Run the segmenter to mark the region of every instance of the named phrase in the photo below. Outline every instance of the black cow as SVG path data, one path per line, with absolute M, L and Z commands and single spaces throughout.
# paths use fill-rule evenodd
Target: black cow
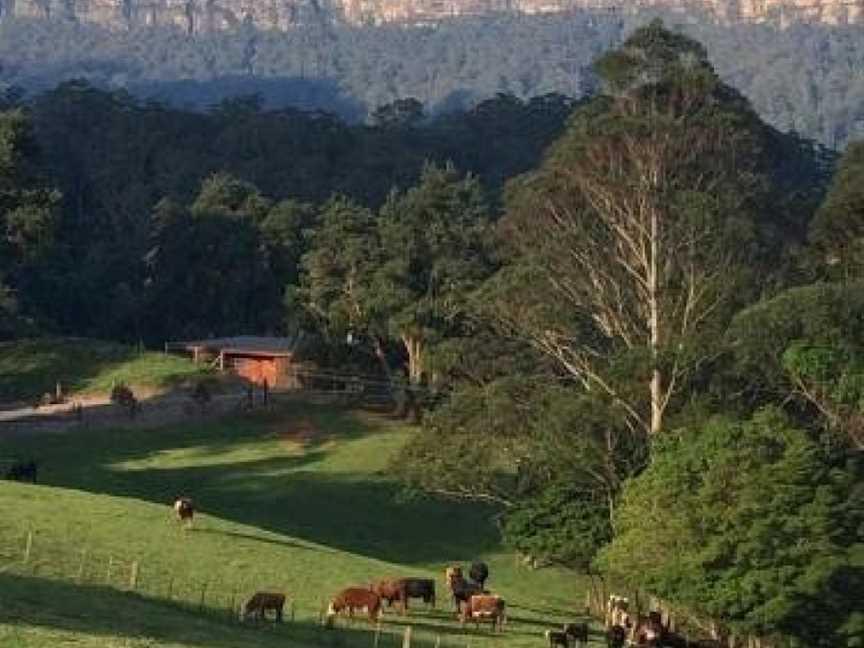
M 573 638 L 575 644 L 580 646 L 588 644 L 589 632 L 589 628 L 587 623 L 584 622 L 580 623 L 570 623 L 564 624 L 562 629 L 566 635 Z
M 433 579 L 419 578 L 404 578 L 406 597 L 406 606 L 407 604 L 407 599 L 414 598 L 422 599 L 426 604 L 435 607 L 436 602 L 435 583 Z
M 566 632 L 553 630 L 546 630 L 544 635 L 549 645 L 549 648 L 554 648 L 557 646 L 563 646 L 563 648 L 569 648 L 568 640 L 568 636 Z
M 34 484 L 37 482 L 38 465 L 35 461 L 31 460 L 27 462 L 16 462 L 10 467 L 6 474 L 6 479 L 18 481 L 28 481 Z
M 626 640 L 626 631 L 624 627 L 616 624 L 612 626 L 607 630 L 606 636 L 607 648 L 623 648 Z
M 488 578 L 489 572 L 488 566 L 482 562 L 476 562 L 471 564 L 469 571 L 469 578 L 480 585 L 481 590 L 485 588 L 485 582 Z

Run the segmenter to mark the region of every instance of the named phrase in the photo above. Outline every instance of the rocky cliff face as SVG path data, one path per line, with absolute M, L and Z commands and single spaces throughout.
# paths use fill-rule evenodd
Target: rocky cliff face
M 314 15 L 336 16 L 352 24 L 395 22 L 426 23 L 450 17 L 508 11 L 533 14 L 557 12 L 575 8 L 593 8 L 614 11 L 627 11 L 649 6 L 660 6 L 682 10 L 697 0 L 539 0 L 0 0 L 0 20 L 16 17 L 68 20 L 100 24 L 114 28 L 161 25 L 174 25 L 190 33 L 196 33 L 229 28 L 247 21 L 262 29 L 286 30 Z M 720 21 L 758 21 L 772 19 L 788 22 L 796 20 L 815 21 L 843 24 L 864 21 L 864 0 L 699 0 L 698 7 L 709 8 Z

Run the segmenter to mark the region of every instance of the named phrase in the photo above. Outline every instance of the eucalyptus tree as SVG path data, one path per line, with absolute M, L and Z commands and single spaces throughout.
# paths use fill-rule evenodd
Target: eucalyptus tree
M 765 128 L 741 94 L 720 82 L 701 45 L 654 22 L 637 31 L 619 48 L 602 56 L 595 64 L 604 92 L 574 113 L 567 133 L 555 144 L 539 171 L 520 178 L 510 185 L 503 237 L 512 262 L 487 288 L 489 311 L 506 329 L 528 340 L 587 390 L 605 394 L 622 410 L 631 428 L 653 436 L 662 430 L 665 414 L 694 371 L 714 356 L 721 326 L 739 300 L 756 253 L 757 212 L 767 204 L 764 151 Z
M 378 270 L 379 283 L 388 297 L 388 320 L 391 336 L 401 342 L 408 356 L 408 377 L 412 385 L 430 377 L 429 355 L 436 343 L 459 331 L 460 323 L 465 316 L 469 294 L 490 275 L 493 267 L 489 213 L 477 177 L 459 175 L 455 168 L 426 165 L 418 185 L 403 193 L 393 193 L 381 209 L 378 224 L 383 255 L 382 264 Z

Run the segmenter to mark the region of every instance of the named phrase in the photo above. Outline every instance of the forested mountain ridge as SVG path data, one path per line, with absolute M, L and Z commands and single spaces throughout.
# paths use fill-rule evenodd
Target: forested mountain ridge
M 133 95 L 200 110 L 231 96 L 259 94 L 266 108 L 324 109 L 350 121 L 368 120 L 377 107 L 400 99 L 416 98 L 430 115 L 468 108 L 501 92 L 524 99 L 553 92 L 577 98 L 593 91 L 596 82 L 589 65 L 601 52 L 623 41 L 632 30 L 648 21 L 653 12 L 622 15 L 601 11 L 575 11 L 538 15 L 495 14 L 458 18 L 426 26 L 408 27 L 396 24 L 355 26 L 329 20 L 322 14 L 287 31 L 259 29 L 247 22 L 228 29 L 190 35 L 178 26 L 118 30 L 87 22 L 16 18 L 0 23 L 0 87 L 18 86 L 32 95 L 72 78 L 85 78 L 98 87 L 127 90 Z M 775 24 L 720 23 L 705 14 L 668 13 L 666 23 L 702 42 L 722 79 L 740 89 L 764 119 L 781 130 L 793 130 L 833 148 L 843 148 L 849 140 L 864 134 L 864 38 L 861 25 L 801 23 L 783 29 Z

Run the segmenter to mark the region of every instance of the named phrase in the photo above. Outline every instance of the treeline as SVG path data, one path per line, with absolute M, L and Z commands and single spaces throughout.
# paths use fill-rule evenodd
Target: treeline
M 589 68 L 593 58 L 647 21 L 645 12 L 623 15 L 581 10 L 551 15 L 494 15 L 445 21 L 434 26 L 406 27 L 395 25 L 356 27 L 339 24 L 327 16 L 309 15 L 303 24 L 287 32 L 260 31 L 247 23 L 225 32 L 191 36 L 179 29 L 111 30 L 97 26 L 57 21 L 10 19 L 0 27 L 0 82 L 39 92 L 71 78 L 85 78 L 104 88 L 124 88 L 138 96 L 201 109 L 237 94 L 261 93 L 269 106 L 328 110 L 352 121 L 363 120 L 379 106 L 407 97 L 416 97 L 430 113 L 464 110 L 501 92 L 525 98 L 554 92 L 577 98 L 592 91 L 595 80 Z M 799 24 L 785 29 L 769 24 L 720 25 L 703 15 L 674 13 L 666 17 L 668 23 L 704 43 L 721 77 L 744 93 L 767 122 L 782 130 L 795 130 L 830 147 L 842 148 L 849 140 L 864 133 L 864 82 L 858 68 L 864 54 L 860 26 L 839 27 L 822 24 Z
M 680 618 L 712 619 L 727 645 L 748 634 L 762 637 L 766 646 L 854 647 L 863 635 L 864 614 L 848 601 L 864 600 L 864 434 L 860 411 L 864 396 L 864 225 L 864 147 L 856 142 L 839 161 L 831 151 L 767 124 L 738 90 L 722 81 L 699 43 L 655 21 L 594 61 L 596 92 L 577 104 L 556 94 L 525 101 L 503 94 L 464 113 L 424 119 L 419 101 L 401 100 L 378 109 L 370 126 L 350 126 L 327 114 L 262 110 L 253 99 L 232 99 L 203 114 L 178 111 L 72 82 L 20 106 L 11 95 L 0 120 L 0 215 L 3 224 L 1 330 L 6 337 L 49 331 L 138 340 L 304 329 L 319 334 L 319 361 L 379 367 L 423 425 L 391 467 L 410 493 L 489 502 L 499 512 L 504 540 L 521 553 L 644 589 L 676 605 Z
M 39 235 L 16 238 L 15 260 L 5 263 L 6 286 L 15 289 L 18 317 L 6 322 L 5 335 L 31 322 L 40 330 L 159 344 L 171 337 L 286 330 L 286 315 L 282 300 L 287 286 L 297 283 L 296 262 L 305 250 L 303 232 L 318 219 L 318 206 L 337 193 L 374 208 L 383 203 L 392 190 L 414 185 L 426 160 L 452 164 L 483 177 L 483 197 L 494 206 L 504 180 L 536 164 L 544 147 L 559 134 L 574 102 L 556 94 L 524 101 L 503 94 L 468 111 L 426 120 L 417 101 L 405 100 L 378 109 L 371 125 L 348 125 L 332 115 L 291 110 L 263 111 L 255 98 L 227 100 L 205 114 L 174 110 L 158 104 L 142 104 L 123 92 L 110 93 L 73 81 L 4 113 L 8 182 L 27 187 L 16 200 L 30 201 L 32 192 L 52 188 L 52 207 L 40 217 Z

